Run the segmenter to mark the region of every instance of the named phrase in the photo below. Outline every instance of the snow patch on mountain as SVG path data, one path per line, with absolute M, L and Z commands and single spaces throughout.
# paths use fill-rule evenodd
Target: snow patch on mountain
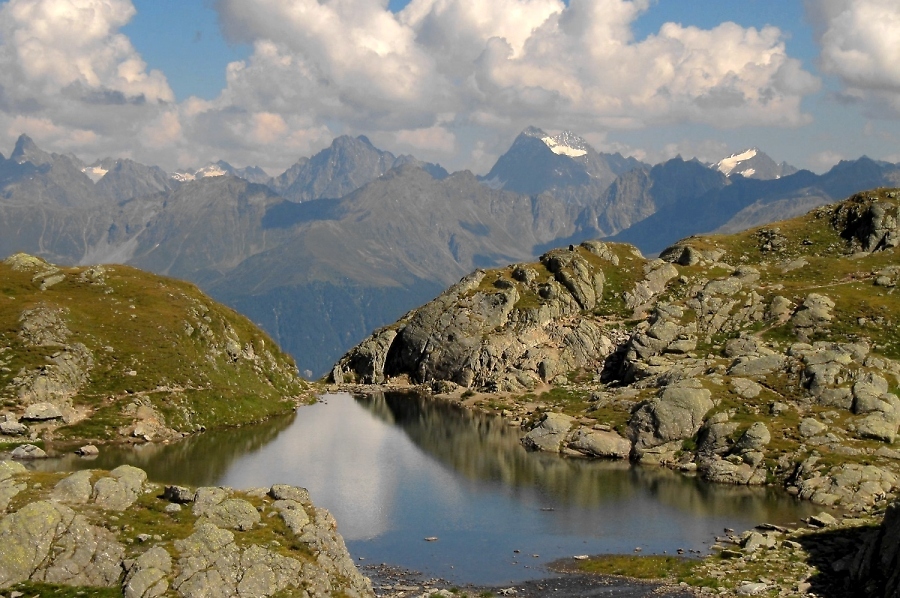
M 758 148 L 751 148 L 740 153 L 734 154 L 720 161 L 716 164 L 715 169 L 727 176 L 741 163 L 754 157 L 758 154 Z M 749 176 L 753 172 L 748 171 L 745 176 Z
M 195 180 L 195 174 L 191 172 L 187 171 L 178 171 L 170 174 L 170 178 L 179 182 L 189 182 Z
M 555 136 L 544 135 L 540 138 L 547 146 L 552 151 L 558 155 L 563 155 L 571 157 L 579 157 L 587 154 L 587 142 L 569 131 L 565 131 Z
M 223 167 L 218 164 L 211 164 L 202 168 L 195 173 L 195 178 L 206 178 L 211 177 L 224 176 L 229 173 Z
M 180 170 L 170 174 L 170 178 L 183 183 L 193 181 L 204 178 L 223 176 L 230 174 L 230 172 L 217 163 L 211 163 L 195 171 L 185 170 Z
M 565 155 L 571 157 L 579 157 L 588 153 L 584 150 L 573 148 L 563 145 L 558 144 L 552 137 L 546 137 L 541 140 L 557 155 Z
M 101 179 L 107 174 L 108 170 L 103 168 L 104 167 L 93 165 L 95 166 L 88 166 L 82 169 L 82 172 L 88 176 L 95 184 Z

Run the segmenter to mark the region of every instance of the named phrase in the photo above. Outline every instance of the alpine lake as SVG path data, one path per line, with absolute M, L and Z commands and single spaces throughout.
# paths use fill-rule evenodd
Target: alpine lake
M 726 527 L 740 532 L 762 523 L 789 524 L 822 510 L 773 488 L 757 488 L 712 484 L 664 468 L 529 452 L 520 445 L 521 431 L 500 419 L 409 394 L 378 394 L 366 396 L 324 394 L 318 404 L 299 408 L 294 416 L 229 430 L 208 432 L 175 443 L 101 447 L 101 455 L 91 460 L 70 454 L 29 465 L 44 470 L 111 469 L 126 462 L 144 469 L 154 481 L 195 486 L 266 487 L 279 482 L 307 487 L 315 504 L 333 512 L 352 557 L 362 565 L 383 563 L 456 583 L 503 584 L 548 576 L 547 562 L 583 554 L 675 554 L 680 548 L 688 555 L 706 554 Z

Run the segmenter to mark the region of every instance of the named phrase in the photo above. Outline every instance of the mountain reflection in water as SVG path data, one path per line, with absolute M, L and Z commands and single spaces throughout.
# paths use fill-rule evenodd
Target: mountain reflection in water
M 661 503 L 701 517 L 707 514 L 734 515 L 761 521 L 788 520 L 796 516 L 796 508 L 804 504 L 773 488 L 711 484 L 658 466 L 633 466 L 626 462 L 557 457 L 551 454 L 527 452 L 520 443 L 521 433 L 517 427 L 511 427 L 498 417 L 468 411 L 456 406 L 405 393 L 377 393 L 356 400 L 385 422 L 400 427 L 419 448 L 465 477 L 478 481 L 498 482 L 511 487 L 537 487 L 561 502 L 589 508 L 612 502 L 623 502 L 647 496 Z M 781 505 L 788 510 L 782 513 Z
M 525 451 L 519 442 L 520 432 L 498 418 L 471 412 L 413 395 L 379 393 L 355 399 L 347 394 L 325 395 L 323 404 L 299 408 L 296 417 L 232 430 L 207 433 L 181 442 L 128 449 L 102 448 L 100 459 L 89 461 L 68 457 L 41 465 L 55 469 L 110 468 L 128 462 L 146 469 L 153 480 L 195 485 L 221 485 L 245 488 L 284 483 L 307 487 L 316 505 L 331 509 L 353 556 L 413 569 L 461 583 L 504 583 L 543 576 L 540 564 L 573 554 L 630 553 L 639 545 L 645 553 L 704 548 L 725 527 L 746 529 L 762 522 L 787 523 L 818 510 L 772 489 L 711 485 L 658 467 L 634 467 L 626 463 L 564 458 Z

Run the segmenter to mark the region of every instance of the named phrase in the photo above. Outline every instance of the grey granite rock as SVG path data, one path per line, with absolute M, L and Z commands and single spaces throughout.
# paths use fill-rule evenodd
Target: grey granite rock
M 525 435 L 522 442 L 526 447 L 535 450 L 554 452 L 560 451 L 574 422 L 573 418 L 564 414 L 550 412 L 546 414 L 540 423 Z
M 44 421 L 62 418 L 62 413 L 56 405 L 48 402 L 43 402 L 30 405 L 27 407 L 22 417 L 23 420 L 32 421 Z
M 631 442 L 612 431 L 582 429 L 577 430 L 570 439 L 568 444 L 569 448 L 590 456 L 605 458 L 627 459 L 631 451 Z
M 218 527 L 243 531 L 250 530 L 260 522 L 260 514 L 250 503 L 242 499 L 227 499 L 207 510 L 204 514 L 204 518 Z
M 700 387 L 674 385 L 664 388 L 658 397 L 646 403 L 634 412 L 629 423 L 629 433 L 636 451 L 639 451 L 672 441 L 691 437 L 700 429 L 705 415 L 713 406 L 710 390 Z
M 83 470 L 71 474 L 57 483 L 54 487 L 51 493 L 51 497 L 55 500 L 63 502 L 84 504 L 90 500 L 92 493 L 91 479 L 93 475 L 92 470 Z
M 29 504 L 0 520 L 0 588 L 26 580 L 75 585 L 109 587 L 117 584 L 121 574 L 121 563 L 124 556 L 124 549 L 109 531 L 91 524 L 84 516 L 61 504 L 48 501 L 37 501 Z
M 92 496 L 98 506 L 108 509 L 121 511 L 131 506 L 140 494 L 147 476 L 143 470 L 129 465 L 122 465 L 110 471 L 110 476 L 101 478 L 94 484 Z
M 46 452 L 37 446 L 30 444 L 25 444 L 16 447 L 11 453 L 11 458 L 18 460 L 23 460 L 42 459 L 47 457 Z

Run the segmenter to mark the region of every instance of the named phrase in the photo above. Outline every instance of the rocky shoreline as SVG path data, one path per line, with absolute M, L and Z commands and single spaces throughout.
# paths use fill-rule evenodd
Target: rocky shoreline
M 474 272 L 431 302 L 371 335 L 341 358 L 328 378 L 341 389 L 418 388 L 420 392 L 498 414 L 522 430 L 525 447 L 558 454 L 617 459 L 669 467 L 717 483 L 777 486 L 809 502 L 849 514 L 833 532 L 871 538 L 893 524 L 883 517 L 900 492 L 900 339 L 895 335 L 900 311 L 898 248 L 900 244 L 900 190 L 878 188 L 795 219 L 735 234 L 690 237 L 649 260 L 629 245 L 593 241 L 549 251 L 536 262 Z M 896 561 L 888 540 L 869 551 L 869 565 L 834 572 L 876 584 L 887 595 L 896 595 L 897 582 L 867 574 Z M 755 563 L 765 554 L 788 561 L 815 557 L 790 554 L 798 540 L 787 537 L 746 560 Z M 764 577 L 747 583 L 769 585 L 786 595 L 808 589 L 801 578 L 782 585 Z M 830 552 L 828 567 L 852 557 Z M 734 579 L 740 570 L 724 568 L 723 578 Z

